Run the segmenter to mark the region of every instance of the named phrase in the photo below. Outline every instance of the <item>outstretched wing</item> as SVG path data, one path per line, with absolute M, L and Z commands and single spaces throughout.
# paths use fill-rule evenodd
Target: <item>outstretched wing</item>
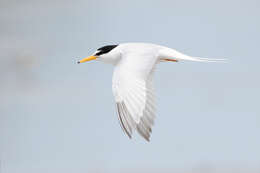
M 157 61 L 156 57 L 143 56 L 133 55 L 125 56 L 115 68 L 113 79 L 113 91 L 115 98 L 117 108 L 118 118 L 121 126 L 125 133 L 131 138 L 133 130 L 137 130 L 141 136 L 143 136 L 148 142 L 149 140 L 152 126 L 154 122 L 155 114 L 155 99 L 153 85 L 152 86 L 153 70 L 155 65 Z

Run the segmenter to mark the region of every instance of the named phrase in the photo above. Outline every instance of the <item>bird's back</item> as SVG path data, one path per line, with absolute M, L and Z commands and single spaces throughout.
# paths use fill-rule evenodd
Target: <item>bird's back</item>
M 118 48 L 120 48 L 124 53 L 139 54 L 143 55 L 146 54 L 153 55 L 161 49 L 162 49 L 162 46 L 156 45 L 157 44 L 145 43 L 122 43 L 121 45 L 120 43 Z

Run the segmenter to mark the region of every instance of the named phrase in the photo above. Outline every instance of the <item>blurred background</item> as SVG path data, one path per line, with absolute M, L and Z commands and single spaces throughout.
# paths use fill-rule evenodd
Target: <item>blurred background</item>
M 254 0 L 242 1 L 232 0 L 206 1 L 202 0 L 192 1 L 163 0 L 159 1 L 81 0 L 36 0 L 0 0 L 0 169 L 1 173 L 91 172 L 95 173 L 146 172 L 216 173 L 221 172 L 260 172 L 260 109 L 259 105 L 260 89 L 260 54 L 259 50 L 260 38 L 260 1 Z M 199 63 L 193 62 L 159 63 L 155 77 L 156 94 L 158 98 L 158 112 L 150 144 L 136 134 L 132 140 L 128 139 L 119 126 L 111 86 L 113 67 L 99 62 L 92 62 L 79 65 L 75 63 L 80 59 L 93 53 L 97 48 L 109 44 L 117 44 L 125 42 L 147 42 L 167 46 L 189 55 L 211 58 L 228 58 L 230 63 Z

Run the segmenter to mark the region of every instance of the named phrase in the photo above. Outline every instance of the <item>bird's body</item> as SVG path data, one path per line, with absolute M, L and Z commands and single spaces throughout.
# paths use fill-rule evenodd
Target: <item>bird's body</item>
M 149 141 L 151 132 L 151 128 L 154 122 L 156 108 L 153 84 L 153 75 L 156 64 L 162 61 L 172 61 L 176 62 L 182 60 L 214 62 L 224 60 L 222 59 L 207 59 L 187 56 L 173 49 L 158 45 L 145 43 L 122 43 L 124 44 L 105 46 L 98 49 L 92 56 L 82 60 L 82 62 L 95 59 L 115 65 L 114 70 L 112 88 L 116 103 L 116 107 L 119 121 L 122 128 L 127 135 L 131 138 L 133 130 L 137 130 L 139 134 Z

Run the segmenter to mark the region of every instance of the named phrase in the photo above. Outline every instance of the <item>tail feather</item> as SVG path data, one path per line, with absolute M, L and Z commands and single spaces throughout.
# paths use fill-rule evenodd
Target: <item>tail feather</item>
M 227 59 L 216 59 L 206 58 L 194 57 L 192 57 L 198 61 L 203 62 L 218 62 L 223 63 L 227 62 Z
M 185 60 L 191 61 L 206 62 L 227 62 L 227 59 L 212 59 L 208 58 L 194 57 L 189 56 L 177 51 L 173 49 L 167 48 L 163 48 L 165 49 L 160 50 L 159 55 L 161 58 L 161 60 L 165 60 L 169 61 L 167 59 L 174 61 Z

